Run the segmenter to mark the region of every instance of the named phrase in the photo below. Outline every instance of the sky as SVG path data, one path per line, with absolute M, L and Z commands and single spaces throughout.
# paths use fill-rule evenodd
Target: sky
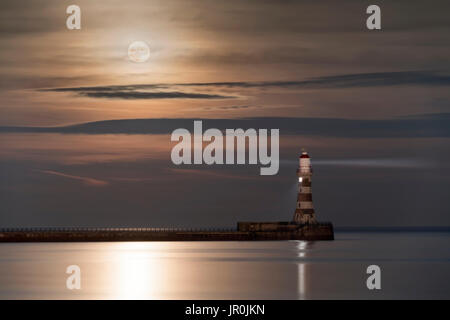
M 75 1 L 81 9 L 81 30 L 68 30 L 66 8 L 74 2 L 57 0 L 40 1 L 2 0 L 0 9 L 0 226 L 233 226 L 241 220 L 271 221 L 291 219 L 295 208 L 297 158 L 303 147 L 310 152 L 314 169 L 313 194 L 318 220 L 331 221 L 338 226 L 450 226 L 448 191 L 450 184 L 449 146 L 450 131 L 450 26 L 448 1 L 376 1 L 381 8 L 382 30 L 366 29 L 366 8 L 373 2 L 356 0 L 332 1 L 251 0 L 247 1 L 164 0 L 94 1 Z M 280 170 L 277 176 L 261 177 L 256 166 L 175 166 L 170 160 L 171 148 L 170 133 L 177 128 L 192 128 L 195 119 L 205 119 L 205 128 L 280 128 Z M 132 41 L 145 41 L 150 49 L 150 59 L 143 63 L 130 61 L 126 50 Z

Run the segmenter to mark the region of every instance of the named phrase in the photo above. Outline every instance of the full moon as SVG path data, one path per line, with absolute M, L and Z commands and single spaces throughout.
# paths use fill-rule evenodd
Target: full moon
M 128 56 L 131 61 L 139 63 L 145 62 L 149 59 L 150 55 L 150 50 L 148 44 L 143 41 L 134 41 L 129 45 L 128 50 Z

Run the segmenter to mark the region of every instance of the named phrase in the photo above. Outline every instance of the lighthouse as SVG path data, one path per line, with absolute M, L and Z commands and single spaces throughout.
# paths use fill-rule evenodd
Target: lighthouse
M 312 173 L 311 161 L 309 156 L 307 152 L 302 152 L 299 158 L 299 168 L 297 169 L 298 185 L 298 193 L 295 214 L 294 212 L 293 222 L 301 224 L 313 224 L 317 223 L 315 218 L 315 214 L 312 199 L 311 183 Z

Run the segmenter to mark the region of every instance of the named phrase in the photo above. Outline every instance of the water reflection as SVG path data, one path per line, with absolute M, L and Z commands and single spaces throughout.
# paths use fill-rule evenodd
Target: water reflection
M 302 241 L 270 242 L 133 242 L 113 243 L 36 243 L 0 244 L 0 299 L 331 299 L 352 298 L 367 299 L 384 297 L 389 298 L 448 298 L 450 279 L 448 249 L 449 235 L 436 236 L 411 234 L 398 235 L 388 234 L 368 234 L 364 235 L 345 235 L 345 239 L 331 242 L 306 242 Z M 365 271 L 368 263 L 383 260 L 382 267 L 390 271 L 384 274 L 386 286 L 377 296 L 365 287 Z M 81 290 L 67 290 L 65 269 L 73 263 L 81 267 Z M 409 250 L 420 239 L 421 249 Z M 413 280 L 418 290 L 410 290 L 409 283 Z M 404 268 L 408 260 L 408 269 Z
M 308 267 L 306 263 L 301 261 L 302 259 L 303 258 L 307 257 L 308 250 L 309 249 L 307 248 L 312 246 L 313 242 L 301 241 L 299 241 L 297 246 L 298 252 L 298 257 L 300 261 L 297 265 L 298 285 L 298 299 L 306 299 L 307 289 L 306 280 L 307 282 L 307 269 Z
M 114 284 L 113 295 L 113 299 L 159 299 L 159 293 L 164 291 L 164 273 L 167 263 L 165 259 L 159 259 L 159 250 L 164 250 L 164 243 L 159 243 L 156 248 L 155 243 L 133 242 L 125 242 L 123 243 L 113 243 L 110 251 L 113 256 L 112 259 L 114 261 L 115 267 L 111 275 Z
M 251 243 L 223 242 L 202 243 L 186 242 L 181 243 L 159 242 L 147 242 L 48 244 L 17 244 L 0 246 L 1 254 L 0 262 L 0 297 L 11 297 L 11 291 L 18 295 L 13 297 L 39 298 L 92 299 L 256 299 L 284 298 L 289 299 L 306 299 L 307 289 L 308 265 L 300 260 L 308 257 L 311 243 L 300 241 L 293 241 L 288 243 L 272 242 Z M 68 290 L 64 287 L 66 276 L 61 270 L 72 264 L 79 265 L 82 271 L 82 290 L 77 292 Z

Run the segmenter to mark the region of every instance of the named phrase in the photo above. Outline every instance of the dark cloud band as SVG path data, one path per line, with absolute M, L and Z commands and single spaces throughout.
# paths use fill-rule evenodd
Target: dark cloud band
M 63 92 L 72 92 L 82 96 L 94 98 L 121 99 L 214 99 L 224 99 L 237 98 L 224 94 L 207 94 L 200 92 L 186 92 L 176 89 L 189 87 L 193 88 L 195 87 L 200 88 L 204 87 L 213 88 L 266 88 L 321 89 L 339 89 L 361 87 L 402 86 L 409 85 L 432 86 L 450 86 L 450 77 L 449 75 L 426 71 L 409 71 L 407 72 L 392 72 L 349 74 L 320 77 L 296 81 L 240 82 L 220 82 L 198 83 L 154 84 L 123 85 L 82 87 L 53 88 L 47 89 L 40 89 L 40 91 Z M 159 91 L 162 89 L 167 89 L 173 91 Z
M 227 87 L 256 88 L 260 87 L 307 88 L 315 89 L 330 88 L 374 87 L 383 86 L 406 85 L 445 86 L 450 85 L 450 75 L 442 74 L 426 71 L 409 71 L 405 72 L 392 72 L 370 73 L 348 74 L 319 77 L 298 81 L 279 81 L 257 82 L 227 82 L 205 83 L 186 83 L 177 85 L 192 86 L 204 86 Z
M 138 92 L 140 91 L 122 92 L 121 91 L 115 92 L 105 91 L 103 92 L 80 92 L 80 95 L 93 98 L 125 99 L 228 99 L 234 97 L 221 95 L 213 94 L 192 93 L 178 92 Z
M 450 114 L 445 112 L 440 114 L 428 115 L 380 120 L 369 120 L 326 118 L 281 118 L 273 117 L 226 119 L 203 119 L 203 128 L 217 128 L 223 130 L 227 128 L 279 128 L 281 134 L 312 136 L 360 138 L 407 138 L 430 137 L 450 137 Z M 193 127 L 193 121 L 198 119 L 130 119 L 128 120 L 114 120 L 93 122 L 70 126 L 54 127 L 0 127 L 0 133 L 25 132 L 42 133 L 91 134 L 169 134 L 177 128 L 185 128 L 189 129 Z
M 193 92 L 169 91 L 168 92 L 162 91 L 138 91 L 144 89 L 153 89 L 162 87 L 157 85 L 133 85 L 131 86 L 112 86 L 90 87 L 57 88 L 53 89 L 44 89 L 39 91 L 66 92 L 72 92 L 82 96 L 94 98 L 119 99 L 131 100 L 160 99 L 226 99 L 233 98 L 235 97 L 216 94 L 208 94 Z

